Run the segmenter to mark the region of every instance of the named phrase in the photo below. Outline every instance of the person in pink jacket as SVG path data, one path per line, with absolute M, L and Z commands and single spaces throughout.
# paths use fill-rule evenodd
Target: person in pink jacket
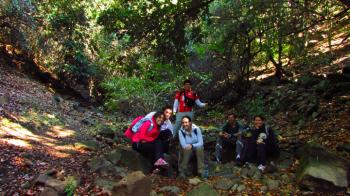
M 152 121 L 146 120 L 140 127 L 138 131 L 134 134 L 133 135 L 131 139 L 132 141 L 132 148 L 136 151 L 146 156 L 146 157 L 150 157 L 154 162 L 155 167 L 156 166 L 165 166 L 169 164 L 164 160 L 164 156 L 163 154 L 164 150 L 163 147 L 162 142 L 159 137 L 158 138 L 160 132 L 160 128 L 164 121 L 164 116 L 163 112 L 156 112 L 151 119 Z

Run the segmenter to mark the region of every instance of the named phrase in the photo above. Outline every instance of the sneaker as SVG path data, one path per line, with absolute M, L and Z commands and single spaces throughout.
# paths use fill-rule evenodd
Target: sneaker
M 265 168 L 265 166 L 261 164 L 258 166 L 258 168 L 259 170 L 263 172 L 264 172 Z
M 163 158 L 159 158 L 154 164 L 156 166 L 165 166 L 169 165 Z
M 151 172 L 154 174 L 159 174 L 160 173 L 160 169 L 158 168 L 155 169 Z

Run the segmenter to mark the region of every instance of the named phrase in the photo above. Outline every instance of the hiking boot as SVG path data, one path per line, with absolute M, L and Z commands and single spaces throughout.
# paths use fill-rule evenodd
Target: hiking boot
M 244 163 L 240 158 L 237 158 L 235 162 L 236 166 L 241 167 L 245 164 Z
M 159 158 L 154 164 L 156 166 L 168 166 L 169 165 L 163 158 Z

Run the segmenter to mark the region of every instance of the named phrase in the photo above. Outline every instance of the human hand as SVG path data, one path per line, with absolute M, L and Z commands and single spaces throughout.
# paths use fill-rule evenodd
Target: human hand
M 187 150 L 191 150 L 192 149 L 192 145 L 190 144 L 189 144 L 184 148 Z
M 264 144 L 263 139 L 259 139 L 255 142 L 258 144 Z
M 144 140 L 139 141 L 142 143 L 146 143 L 146 141 Z

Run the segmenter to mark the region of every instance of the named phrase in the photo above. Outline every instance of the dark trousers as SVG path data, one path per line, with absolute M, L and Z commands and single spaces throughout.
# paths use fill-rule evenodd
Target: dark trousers
M 244 141 L 244 146 L 242 154 L 242 159 L 246 162 L 256 162 L 259 164 L 266 165 L 267 159 L 269 157 L 274 158 L 279 156 L 279 148 L 277 142 L 274 140 L 269 140 L 269 138 L 265 140 L 265 144 L 256 144 L 256 140 L 254 140 L 250 138 L 246 138 L 242 141 Z
M 136 151 L 140 153 L 146 157 L 149 158 L 154 162 L 160 158 L 164 158 L 163 153 L 164 152 L 163 147 L 162 141 L 158 138 L 157 139 L 151 142 L 147 142 L 143 143 L 141 142 L 135 143 L 137 142 L 132 143 L 132 148 Z
M 168 129 L 166 130 L 162 130 L 159 135 L 158 138 L 161 140 L 163 148 L 163 152 L 168 154 L 169 152 L 170 141 L 172 138 L 172 132 Z

